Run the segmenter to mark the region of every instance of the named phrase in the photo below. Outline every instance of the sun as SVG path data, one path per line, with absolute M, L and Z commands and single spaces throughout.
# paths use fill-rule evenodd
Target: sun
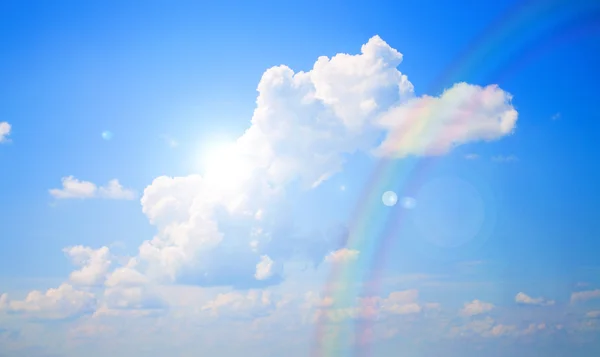
M 252 169 L 250 162 L 239 148 L 236 142 L 220 142 L 211 145 L 205 150 L 201 156 L 201 164 L 205 178 L 223 187 L 232 188 L 245 181 L 251 173 Z

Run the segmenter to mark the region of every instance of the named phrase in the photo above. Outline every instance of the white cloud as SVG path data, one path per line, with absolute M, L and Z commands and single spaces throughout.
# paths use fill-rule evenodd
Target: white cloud
M 71 176 L 61 178 L 63 189 L 52 189 L 49 191 L 52 196 L 58 199 L 83 198 L 91 198 L 95 196 L 97 189 L 96 185 L 94 183 L 86 181 L 81 181 Z
M 480 156 L 477 154 L 472 153 L 470 154 L 466 154 L 464 157 L 465 159 L 470 160 L 474 160 L 479 159 Z
M 0 122 L 0 143 L 4 143 L 9 141 L 8 136 L 10 135 L 12 127 L 11 126 L 8 122 Z
M 549 305 L 554 305 L 555 301 L 551 300 L 547 300 L 541 297 L 539 298 L 533 298 L 529 296 L 522 292 L 519 292 L 515 297 L 516 302 L 521 304 L 534 305 L 544 306 Z
M 599 299 L 600 297 L 600 289 L 594 289 L 596 290 L 591 290 L 585 291 L 575 292 L 571 294 L 571 300 L 570 298 L 571 303 L 582 302 L 589 300 L 595 299 Z
M 131 190 L 125 188 L 121 185 L 117 179 L 114 179 L 109 181 L 107 185 L 98 189 L 98 196 L 101 198 L 120 200 L 132 200 L 136 197 L 135 193 Z
M 76 285 L 92 286 L 102 284 L 111 265 L 109 247 L 102 247 L 96 250 L 88 247 L 80 246 L 74 246 L 63 249 L 63 250 L 72 260 L 74 264 L 81 267 L 81 269 L 72 272 L 69 278 L 70 282 Z
M 82 181 L 77 179 L 72 176 L 62 177 L 62 189 L 50 189 L 49 192 L 55 199 L 73 199 L 100 198 L 120 200 L 130 200 L 135 199 L 135 193 L 132 191 L 123 187 L 118 180 L 114 179 L 108 182 L 107 186 L 97 187 L 94 183 L 87 181 Z
M 272 259 L 268 256 L 265 255 L 261 256 L 260 261 L 256 266 L 255 278 L 258 280 L 264 280 L 270 278 L 273 274 L 273 267 L 274 263 Z
M 5 295 L 0 300 L 4 299 L 4 308 L 10 312 L 24 314 L 29 317 L 44 319 L 62 319 L 80 315 L 92 313 L 95 309 L 96 305 L 96 299 L 93 294 L 82 290 L 77 290 L 71 285 L 65 283 L 54 289 L 48 289 L 45 293 L 35 290 L 30 292 L 24 300 L 11 300 Z
M 328 254 L 325 258 L 325 262 L 336 263 L 343 263 L 355 260 L 357 259 L 360 252 L 357 250 L 343 248 L 340 249 L 332 252 Z
M 153 313 L 166 307 L 166 303 L 159 297 L 157 293 L 147 286 L 118 286 L 106 288 L 103 295 L 104 300 L 98 311 L 96 311 L 97 315 L 104 314 L 111 314 L 128 313 L 132 312 L 141 315 Z
M 477 299 L 470 302 L 466 303 L 461 311 L 462 314 L 468 316 L 473 316 L 486 313 L 494 309 L 494 305 L 490 303 L 483 302 Z
M 236 319 L 252 319 L 267 315 L 277 308 L 277 301 L 271 293 L 266 291 L 251 290 L 246 294 L 235 292 L 220 294 L 213 300 L 206 303 L 202 308 L 202 310 L 208 311 L 215 316 L 224 316 Z
M 435 303 L 427 303 L 423 304 L 419 303 L 419 292 L 415 289 L 409 289 L 411 290 L 398 291 L 390 293 L 387 298 L 378 299 L 380 310 L 385 313 L 400 315 L 415 314 L 420 313 L 424 307 L 430 309 L 435 309 L 439 306 Z
M 126 287 L 130 287 L 141 286 L 146 285 L 149 281 L 148 277 L 142 274 L 135 268 L 137 264 L 136 259 L 130 259 L 126 265 L 118 268 L 111 272 L 106 279 L 105 284 L 108 287 L 115 287 L 119 286 Z
M 409 155 L 442 155 L 447 153 L 456 146 L 476 141 L 488 141 L 495 140 L 510 134 L 514 131 L 518 115 L 517 111 L 511 106 L 511 95 L 505 92 L 495 85 L 484 87 L 460 83 L 447 90 L 439 97 L 424 96 L 419 98 L 414 98 L 391 109 L 378 120 L 379 124 L 388 130 L 386 138 L 376 151 L 378 154 L 402 158 Z
M 555 113 L 553 116 L 552 114 L 551 120 L 557 120 L 561 117 L 561 113 L 559 112 Z
M 258 249 L 250 244 L 255 226 L 250 220 L 253 211 L 263 221 L 275 221 L 281 214 L 277 208 L 288 183 L 299 181 L 307 190 L 318 185 L 342 169 L 346 155 L 359 151 L 368 152 L 379 146 L 378 153 L 391 156 L 443 154 L 455 146 L 478 140 L 494 140 L 513 132 L 517 115 L 510 102 L 511 96 L 496 86 L 480 87 L 462 83 L 456 85 L 437 98 L 415 96 L 412 83 L 397 68 L 403 56 L 376 35 L 364 45 L 359 55 L 339 54 L 330 58 L 320 57 L 309 72 L 296 72 L 286 66 L 276 66 L 265 71 L 258 85 L 257 105 L 249 129 L 225 151 L 226 159 L 220 157 L 219 164 L 210 166 L 204 175 L 156 178 L 145 190 L 141 200 L 144 213 L 159 231 L 154 238 L 141 244 L 139 257 L 145 274 L 155 278 L 175 281 L 183 276 L 218 276 L 223 267 L 218 256 L 226 250 L 219 248 L 226 243 L 239 248 L 227 250 L 227 259 L 237 259 L 240 265 L 223 280 L 250 278 L 257 273 L 255 265 L 249 263 Z M 261 241 L 260 250 L 269 252 L 270 259 L 279 260 L 278 252 L 307 250 L 305 241 L 272 237 L 273 232 L 266 226 L 263 233 L 268 242 Z M 324 241 L 313 243 L 321 246 L 311 250 L 311 261 L 322 261 L 329 251 L 342 248 Z M 223 226 L 232 221 L 238 221 L 236 234 L 227 234 Z M 394 144 L 405 132 L 410 132 L 411 139 Z M 323 251 L 322 257 L 315 257 L 317 251 Z M 233 240 L 243 240 L 242 244 L 233 244 Z M 383 134 L 388 138 L 379 145 Z

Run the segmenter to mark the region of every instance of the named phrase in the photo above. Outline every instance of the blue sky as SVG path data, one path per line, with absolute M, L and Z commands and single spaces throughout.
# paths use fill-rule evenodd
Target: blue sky
M 599 352 L 600 266 L 596 202 L 600 195 L 597 156 L 599 55 L 598 7 L 589 1 L 552 1 L 556 8 L 533 1 L 530 6 L 548 12 L 519 21 L 512 1 L 481 2 L 428 0 L 403 2 L 240 2 L 146 1 L 60 2 L 5 1 L 0 4 L 0 198 L 0 347 L 0 355 L 13 356 L 193 355 L 200 347 L 216 356 L 277 355 L 293 352 L 304 357 L 319 340 L 336 348 L 318 347 L 323 357 L 350 350 L 383 357 L 395 352 L 417 357 L 444 352 L 450 356 L 507 355 L 592 356 Z M 341 278 L 333 284 L 344 299 L 338 301 L 326 291 L 328 274 L 336 268 L 366 276 L 382 256 L 368 250 L 383 239 L 392 242 L 380 267 L 380 288 L 355 294 L 373 281 Z M 383 160 L 395 174 L 419 164 L 430 168 L 406 192 L 403 178 L 376 176 L 375 169 Z M 388 189 L 397 192 L 399 203 L 386 208 L 379 198 Z M 366 321 L 361 344 L 354 333 L 333 335 Z M 483 54 L 484 58 L 454 73 L 456 66 Z M 361 203 L 364 196 L 375 197 L 378 203 Z M 368 230 L 355 228 L 362 221 L 371 223 Z M 414 207 L 401 204 L 407 196 L 416 203 Z

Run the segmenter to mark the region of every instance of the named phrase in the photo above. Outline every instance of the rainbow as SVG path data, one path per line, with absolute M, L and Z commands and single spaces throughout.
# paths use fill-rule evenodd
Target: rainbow
M 593 0 L 535 0 L 520 2 L 495 21 L 469 45 L 467 49 L 430 85 L 428 93 L 439 92 L 457 82 L 466 81 L 477 83 L 484 82 L 499 82 L 518 71 L 522 66 L 563 42 L 587 36 L 600 30 L 600 2 Z M 322 295 L 333 297 L 335 307 L 354 305 L 358 296 L 376 295 L 380 287 L 380 273 L 386 261 L 386 256 L 398 229 L 406 218 L 397 211 L 381 205 L 381 193 L 391 189 L 401 196 L 410 196 L 419 186 L 425 175 L 436 162 L 436 158 L 423 158 L 419 160 L 383 160 L 379 162 L 361 195 L 350 220 L 350 233 L 346 248 L 360 251 L 360 258 L 353 264 L 333 266 Z M 328 321 L 318 320 L 316 326 L 312 353 L 312 357 L 330 357 L 354 350 L 357 356 L 366 356 L 370 351 L 364 347 L 355 349 L 347 343 L 352 336 L 352 331 L 348 331 L 348 337 L 338 333 L 328 333 Z M 359 319 L 353 330 L 354 340 L 361 341 L 370 326 L 367 319 Z M 413 140 L 421 135 L 426 128 L 417 126 L 404 134 L 403 140 Z M 432 136 L 432 142 L 444 132 Z M 418 117 L 428 113 L 414 112 Z

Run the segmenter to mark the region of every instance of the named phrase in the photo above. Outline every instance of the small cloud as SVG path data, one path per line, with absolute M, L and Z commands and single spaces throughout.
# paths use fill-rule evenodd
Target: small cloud
M 274 263 L 272 259 L 267 255 L 262 255 L 260 261 L 256 266 L 255 278 L 258 280 L 265 280 L 269 278 L 273 275 L 273 267 Z
M 506 156 L 498 155 L 500 156 L 496 156 L 492 157 L 492 161 L 500 163 L 507 163 L 516 162 L 520 160 L 515 156 L 513 155 Z
M 600 297 L 600 289 L 594 289 L 596 290 L 591 290 L 585 291 L 575 292 L 571 294 L 571 303 L 582 302 L 594 299 L 599 299 Z
M 113 179 L 105 186 L 99 187 L 92 182 L 79 180 L 71 176 L 61 178 L 63 188 L 59 189 L 50 189 L 49 192 L 55 199 L 72 199 L 101 198 L 119 200 L 130 200 L 135 199 L 135 193 L 131 190 L 124 188 L 117 179 Z
M 470 154 L 466 154 L 464 157 L 465 159 L 470 160 L 475 160 L 480 158 L 481 157 L 477 154 L 471 153 Z
M 94 183 L 87 181 L 81 181 L 71 176 L 61 178 L 63 189 L 53 189 L 49 190 L 50 194 L 54 197 L 58 199 L 85 198 L 91 198 L 95 196 L 97 189 L 96 185 Z
M 346 186 L 345 185 L 341 185 L 340 188 L 341 191 L 345 191 L 346 190 Z
M 10 141 L 8 138 L 9 134 L 10 135 L 12 127 L 11 126 L 8 122 L 0 122 L 0 143 L 5 143 Z
M 515 302 L 520 303 L 518 304 L 532 305 L 543 306 L 554 305 L 555 301 L 551 300 L 547 300 L 541 297 L 539 298 L 533 298 L 529 296 L 522 292 L 519 292 L 515 297 Z
M 360 252 L 357 250 L 344 248 L 337 250 L 330 253 L 325 257 L 325 262 L 336 263 L 342 263 L 351 261 L 356 259 Z
M 463 308 L 461 311 L 462 314 L 468 316 L 473 316 L 485 313 L 490 311 L 494 308 L 494 304 L 483 302 L 479 300 L 474 300 L 471 302 L 465 303 Z
M 98 189 L 98 193 L 99 197 L 103 198 L 119 200 L 131 200 L 135 199 L 135 193 L 131 190 L 125 188 L 121 185 L 117 179 L 114 179 L 109 181 L 107 185 Z
M 561 117 L 561 113 L 559 112 L 555 113 L 551 118 L 551 120 L 557 120 Z

